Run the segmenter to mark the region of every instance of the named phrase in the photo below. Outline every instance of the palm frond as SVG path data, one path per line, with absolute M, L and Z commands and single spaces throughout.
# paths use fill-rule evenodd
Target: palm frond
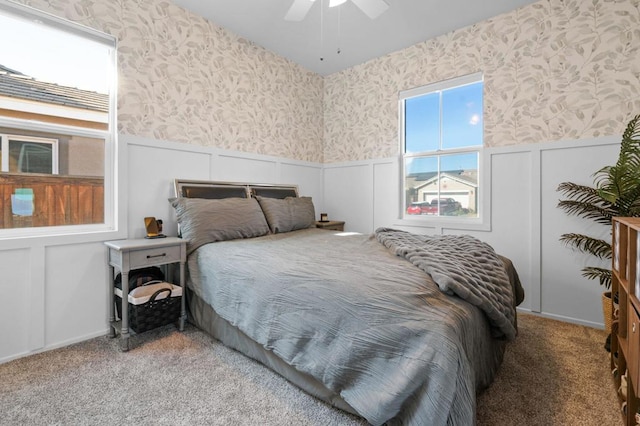
M 597 189 L 589 186 L 577 184 L 570 182 L 561 182 L 556 190 L 562 194 L 572 199 L 583 201 L 601 201 L 601 197 L 598 193 Z
M 583 276 L 589 279 L 597 279 L 600 285 L 604 286 L 607 290 L 611 287 L 611 270 L 603 268 L 593 267 L 586 267 L 582 269 L 582 276 Z
M 591 254 L 601 259 L 611 259 L 612 251 L 610 242 L 580 234 L 571 233 L 561 235 L 560 241 L 566 245 L 574 248 L 582 252 Z
M 627 165 L 617 165 L 603 168 L 596 173 L 596 177 L 594 181 L 597 189 L 598 195 L 607 202 L 620 208 L 628 210 L 631 205 L 636 201 L 640 195 L 640 167 L 634 168 Z
M 623 134 L 621 144 L 621 150 L 618 162 L 617 164 L 626 164 L 637 169 L 640 165 L 640 153 L 638 147 L 640 147 L 640 115 L 636 115 L 628 124 Z
M 640 217 L 640 115 L 636 115 L 628 124 L 622 136 L 619 156 L 615 165 L 604 167 L 594 173 L 594 187 L 567 182 L 561 183 L 557 189 L 566 199 L 559 201 L 557 206 L 568 214 L 592 220 L 598 223 L 610 226 L 613 217 L 619 216 L 632 217 Z M 591 254 L 601 259 L 610 259 L 612 254 L 610 242 L 576 233 L 567 233 L 560 236 L 560 241 L 570 247 L 585 253 Z M 588 279 L 598 279 L 599 283 L 607 288 L 611 287 L 611 269 L 596 267 L 584 267 L 581 274 Z
M 604 167 L 596 172 L 594 181 L 602 197 L 606 199 L 610 202 L 626 210 L 637 201 L 640 194 L 638 189 L 640 185 L 640 115 L 636 115 L 628 124 L 623 134 L 621 144 L 619 156 L 615 165 Z
M 588 214 L 587 218 L 591 218 L 592 213 L 598 214 L 601 213 L 607 216 L 613 204 L 603 198 L 597 188 L 577 184 L 569 182 L 564 182 L 558 185 L 557 191 L 564 195 L 569 199 L 559 201 L 558 207 L 566 211 L 570 215 L 582 216 L 584 214 Z
M 609 207 L 602 207 L 592 203 L 569 200 L 561 200 L 556 207 L 563 209 L 569 216 L 573 215 L 587 219 L 593 219 L 595 222 L 610 226 L 612 217 L 616 216 L 616 212 Z

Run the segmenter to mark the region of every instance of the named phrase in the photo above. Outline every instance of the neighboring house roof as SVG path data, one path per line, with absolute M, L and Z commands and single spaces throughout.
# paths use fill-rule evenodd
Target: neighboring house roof
M 0 96 L 5 96 L 13 98 L 59 105 L 101 112 L 108 112 L 108 104 L 109 98 L 107 94 L 103 94 L 36 80 L 19 72 L 0 65 Z
M 452 172 L 440 172 L 440 178 L 447 177 L 451 179 L 472 187 L 477 187 L 478 183 L 477 174 L 477 170 L 471 171 L 463 171 L 451 173 Z M 422 183 L 414 187 L 416 188 L 422 188 L 432 183 L 437 179 L 437 175 L 434 174 L 432 177 L 426 180 Z
M 0 64 L 0 72 L 5 72 L 18 75 L 23 75 L 25 74 L 21 73 L 18 71 L 11 69 Z

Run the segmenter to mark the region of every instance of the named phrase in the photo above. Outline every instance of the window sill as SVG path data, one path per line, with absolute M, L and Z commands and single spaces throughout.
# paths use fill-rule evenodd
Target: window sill
M 97 242 L 127 238 L 126 230 L 118 230 L 108 227 L 103 224 L 98 225 L 86 225 L 51 227 L 25 228 L 5 229 L 0 231 L 0 250 L 9 249 L 15 249 L 29 247 L 36 245 L 50 246 L 83 243 Z
M 491 229 L 490 223 L 481 219 L 468 219 L 464 220 L 453 217 L 420 216 L 413 218 L 406 218 L 396 219 L 393 224 L 395 226 L 403 227 L 435 229 L 439 234 L 442 229 L 449 229 L 475 231 L 490 231 Z

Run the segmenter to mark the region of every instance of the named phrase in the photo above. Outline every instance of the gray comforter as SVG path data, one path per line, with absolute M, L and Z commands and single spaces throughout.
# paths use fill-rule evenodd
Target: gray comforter
M 515 308 L 514 301 L 515 295 L 502 261 L 491 246 L 469 235 L 418 235 L 399 230 L 380 228 L 375 231 L 377 240 L 398 255 L 406 259 L 419 268 L 428 273 L 441 290 L 449 294 L 456 295 L 481 308 L 485 313 L 494 329 L 494 336 L 512 340 L 516 338 Z
M 484 312 L 463 300 L 443 293 L 427 274 L 380 244 L 374 236 L 354 235 L 346 236 L 324 230 L 310 229 L 249 239 L 205 244 L 188 258 L 189 286 L 223 318 L 290 365 L 314 377 L 341 397 L 363 417 L 374 425 L 399 422 L 418 425 L 469 425 L 475 423 L 475 392 L 491 383 L 502 359 L 505 340 L 494 339 Z

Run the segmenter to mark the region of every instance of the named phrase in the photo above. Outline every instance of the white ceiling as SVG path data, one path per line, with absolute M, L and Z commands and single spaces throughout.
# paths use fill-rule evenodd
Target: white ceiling
M 283 19 L 294 0 L 172 0 L 174 4 L 186 9 L 305 67 L 321 75 L 327 75 L 389 53 L 532 3 L 537 0 L 385 0 L 390 6 L 381 16 L 374 20 L 369 19 L 356 5 L 349 1 L 338 7 L 328 8 L 328 0 L 316 0 L 304 20 L 300 22 L 288 22 Z M 324 24 L 321 32 L 321 18 Z

